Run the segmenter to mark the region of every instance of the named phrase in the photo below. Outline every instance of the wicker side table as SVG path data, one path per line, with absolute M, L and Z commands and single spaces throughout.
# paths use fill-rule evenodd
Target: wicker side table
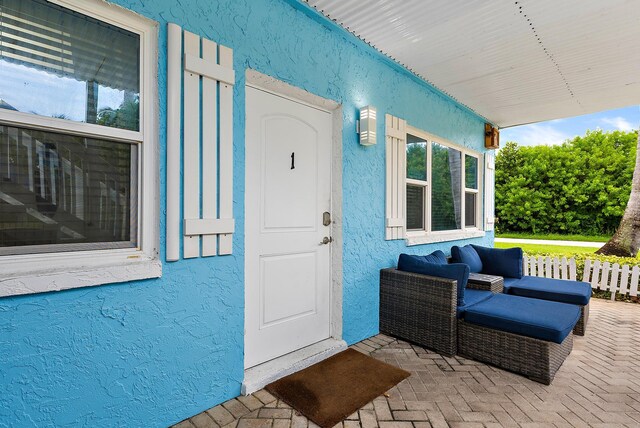
M 502 293 L 504 288 L 504 282 L 503 277 L 499 276 L 489 275 L 477 273 L 470 273 L 467 288 L 490 291 L 494 293 Z

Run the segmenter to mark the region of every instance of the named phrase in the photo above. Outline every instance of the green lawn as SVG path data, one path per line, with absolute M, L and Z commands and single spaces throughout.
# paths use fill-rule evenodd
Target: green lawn
M 580 241 L 593 242 L 607 242 L 611 236 L 597 236 L 575 235 L 551 234 L 544 234 L 522 233 L 500 233 L 495 236 L 501 238 L 531 239 L 554 240 Z
M 548 253 L 569 254 L 578 253 L 591 254 L 596 252 L 597 248 L 570 246 L 551 245 L 529 244 L 516 244 L 495 242 L 495 248 L 502 248 L 521 247 L 525 253 L 537 254 L 540 253 Z

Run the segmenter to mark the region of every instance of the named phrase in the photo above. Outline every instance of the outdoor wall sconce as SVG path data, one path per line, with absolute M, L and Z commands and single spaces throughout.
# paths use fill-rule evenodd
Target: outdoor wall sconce
M 376 145 L 376 108 L 371 106 L 366 106 L 359 109 L 360 119 L 356 123 L 357 132 L 359 135 L 360 144 L 364 146 Z
M 498 128 L 494 127 L 489 123 L 485 123 L 485 148 L 490 149 L 499 149 L 499 132 Z

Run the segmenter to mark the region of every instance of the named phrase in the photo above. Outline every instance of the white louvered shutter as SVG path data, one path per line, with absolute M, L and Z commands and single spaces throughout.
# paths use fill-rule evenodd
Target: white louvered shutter
M 389 240 L 404 239 L 406 223 L 405 216 L 406 209 L 405 205 L 406 193 L 405 179 L 406 175 L 406 121 L 387 114 L 385 118 L 386 154 L 386 212 L 385 239 Z

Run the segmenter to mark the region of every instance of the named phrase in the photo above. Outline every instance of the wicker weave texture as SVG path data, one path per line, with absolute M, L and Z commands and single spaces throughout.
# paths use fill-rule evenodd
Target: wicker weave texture
M 589 313 L 589 304 L 581 307 L 581 315 L 576 325 L 573 330 L 573 334 L 580 336 L 585 336 L 586 326 L 588 321 Z
M 448 356 L 454 356 L 457 351 L 457 335 L 456 310 L 457 288 L 455 280 L 440 278 L 400 271 L 391 268 L 380 270 L 380 331 L 410 341 Z
M 569 334 L 561 344 L 541 340 L 472 324 L 458 320 L 458 352 L 462 356 L 494 365 L 498 367 L 524 375 L 535 381 L 545 384 L 550 384 L 559 368 L 570 353 L 573 346 L 573 335 Z
M 468 283 L 466 288 L 479 290 L 490 291 L 495 294 L 502 293 L 504 289 L 503 280 L 497 281 L 491 283 L 485 282 L 477 282 L 470 279 Z

